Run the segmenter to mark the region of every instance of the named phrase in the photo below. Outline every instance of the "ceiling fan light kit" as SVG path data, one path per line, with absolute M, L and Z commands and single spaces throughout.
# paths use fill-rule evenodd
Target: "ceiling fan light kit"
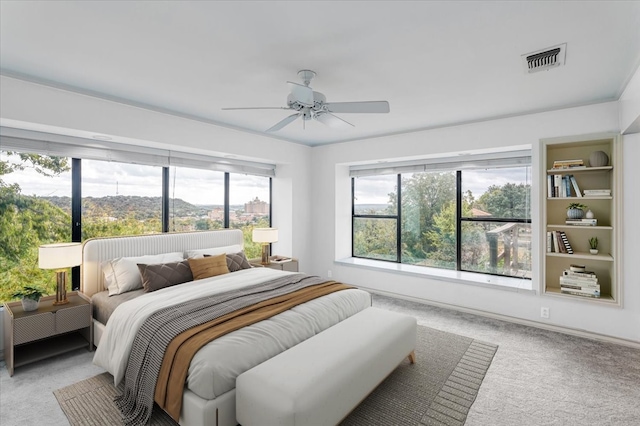
M 297 119 L 302 118 L 303 129 L 305 126 L 305 122 L 313 119 L 333 128 L 345 128 L 354 127 L 353 124 L 333 114 L 336 113 L 389 113 L 390 109 L 388 101 L 372 101 L 328 103 L 324 94 L 315 91 L 309 86 L 311 81 L 317 74 L 311 70 L 301 70 L 297 72 L 303 84 L 287 81 L 290 86 L 290 93 L 287 97 L 287 107 L 255 107 L 223 108 L 223 110 L 264 109 L 283 109 L 296 111 L 265 131 L 274 132 L 280 130 Z

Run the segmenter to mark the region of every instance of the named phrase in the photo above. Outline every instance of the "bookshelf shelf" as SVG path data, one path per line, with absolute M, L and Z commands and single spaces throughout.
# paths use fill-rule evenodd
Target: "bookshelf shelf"
M 593 255 L 587 252 L 574 252 L 573 254 L 561 253 L 550 252 L 545 254 L 548 256 L 563 257 L 577 259 L 583 259 L 591 261 L 601 261 L 612 262 L 614 261 L 613 257 L 609 254 L 601 254 Z
M 573 200 L 611 200 L 614 198 L 610 196 L 599 197 L 591 196 L 584 196 L 582 197 L 547 197 L 548 202 L 549 201 L 559 201 L 563 200 L 571 202 Z
M 578 296 L 570 294 L 563 294 L 559 288 L 553 288 L 545 292 L 545 294 L 551 296 L 561 298 L 576 300 L 595 303 L 602 303 L 617 304 L 616 300 L 610 295 L 602 295 L 601 297 L 597 298 Z
M 591 167 L 573 168 L 551 169 L 547 169 L 547 174 L 568 174 L 588 172 L 588 173 L 592 172 L 603 171 L 609 171 L 613 170 L 613 166 L 605 166 L 601 167 Z
M 613 226 L 603 226 L 595 225 L 597 226 L 575 225 L 571 225 L 561 224 L 563 225 L 548 224 L 546 228 L 553 229 L 569 229 L 584 230 L 588 231 L 589 230 L 593 231 L 598 230 L 613 230 Z
M 542 294 L 550 296 L 598 304 L 622 306 L 622 297 L 620 283 L 620 263 L 618 259 L 620 251 L 620 213 L 622 207 L 620 193 L 622 174 L 620 156 L 620 136 L 615 134 L 598 134 L 585 136 L 545 139 L 541 141 L 540 187 L 547 189 L 540 194 L 542 223 L 540 236 L 547 244 L 541 244 L 541 260 Z M 559 280 L 573 264 L 583 265 L 596 277 L 592 283 L 580 285 L 581 292 L 600 290 L 601 297 L 586 297 L 581 295 L 565 293 L 560 289 L 568 285 L 568 280 Z M 575 225 L 565 224 L 568 204 L 576 202 L 587 205 L 597 218 L 598 226 Z M 600 167 L 589 167 L 589 156 L 595 151 L 604 151 L 609 158 L 609 165 Z M 552 164 L 574 159 L 582 161 L 586 167 L 551 169 Z M 610 195 L 602 196 L 594 195 L 579 197 L 574 195 L 579 187 L 581 193 L 585 190 L 610 190 Z M 589 254 L 589 240 L 597 236 L 599 255 Z M 572 248 L 573 253 L 559 252 L 564 250 L 563 241 Z M 570 195 L 564 197 L 551 195 Z M 561 246 L 554 246 L 558 242 Z

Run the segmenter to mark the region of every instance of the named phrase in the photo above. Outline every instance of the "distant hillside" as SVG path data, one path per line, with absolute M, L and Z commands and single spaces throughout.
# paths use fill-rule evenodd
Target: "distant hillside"
M 133 214 L 136 219 L 142 220 L 161 216 L 161 197 L 123 196 L 108 196 L 106 197 L 83 197 L 82 202 L 83 215 L 105 217 L 114 217 L 120 219 Z M 172 199 L 169 206 L 171 214 L 177 217 L 197 217 L 206 215 L 214 206 L 197 206 L 184 201 L 181 199 Z M 70 214 L 71 204 L 70 197 L 40 197 L 59 207 Z
M 373 213 L 373 214 L 377 213 L 379 214 L 384 212 L 388 208 L 388 204 L 356 204 L 355 209 L 356 213 L 362 214 Z

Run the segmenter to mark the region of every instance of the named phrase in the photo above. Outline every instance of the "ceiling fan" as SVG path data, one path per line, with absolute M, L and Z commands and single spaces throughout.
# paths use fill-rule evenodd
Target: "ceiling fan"
M 303 129 L 306 121 L 314 119 L 330 127 L 339 128 L 344 127 L 355 126 L 333 113 L 389 113 L 390 109 L 387 101 L 340 102 L 326 102 L 326 98 L 322 93 L 314 91 L 309 86 L 310 82 L 316 73 L 310 70 L 299 70 L 298 75 L 302 80 L 303 84 L 296 83 L 288 81 L 291 91 L 287 98 L 287 107 L 255 107 L 221 108 L 225 110 L 266 109 L 277 109 L 292 110 L 296 112 L 285 118 L 265 131 L 274 132 L 280 130 L 297 119 L 302 117 Z

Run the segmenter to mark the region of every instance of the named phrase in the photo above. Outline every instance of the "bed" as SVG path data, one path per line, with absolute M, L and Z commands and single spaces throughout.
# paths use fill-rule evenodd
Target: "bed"
M 217 248 L 224 250 L 242 250 L 244 236 L 240 230 L 213 231 L 94 239 L 84 243 L 81 290 L 94 300 L 94 305 L 107 306 L 101 310 L 94 310 L 94 343 L 97 347 L 94 362 L 111 373 L 117 385 L 123 381 L 133 339 L 145 320 L 162 308 L 194 299 L 200 301 L 226 291 L 254 288 L 280 280 L 290 280 L 299 274 L 263 268 L 248 268 L 222 275 L 177 285 L 146 293 L 139 290 L 128 291 L 113 297 L 105 296 L 105 264 L 118 258 L 194 251 Z M 344 289 L 305 302 L 272 317 L 231 332 L 207 344 L 195 354 L 190 362 L 182 396 L 179 423 L 188 426 L 211 425 L 236 425 L 235 400 L 235 378 L 240 374 L 364 309 L 371 306 L 370 294 L 357 289 Z M 119 298 L 118 303 L 108 303 Z

